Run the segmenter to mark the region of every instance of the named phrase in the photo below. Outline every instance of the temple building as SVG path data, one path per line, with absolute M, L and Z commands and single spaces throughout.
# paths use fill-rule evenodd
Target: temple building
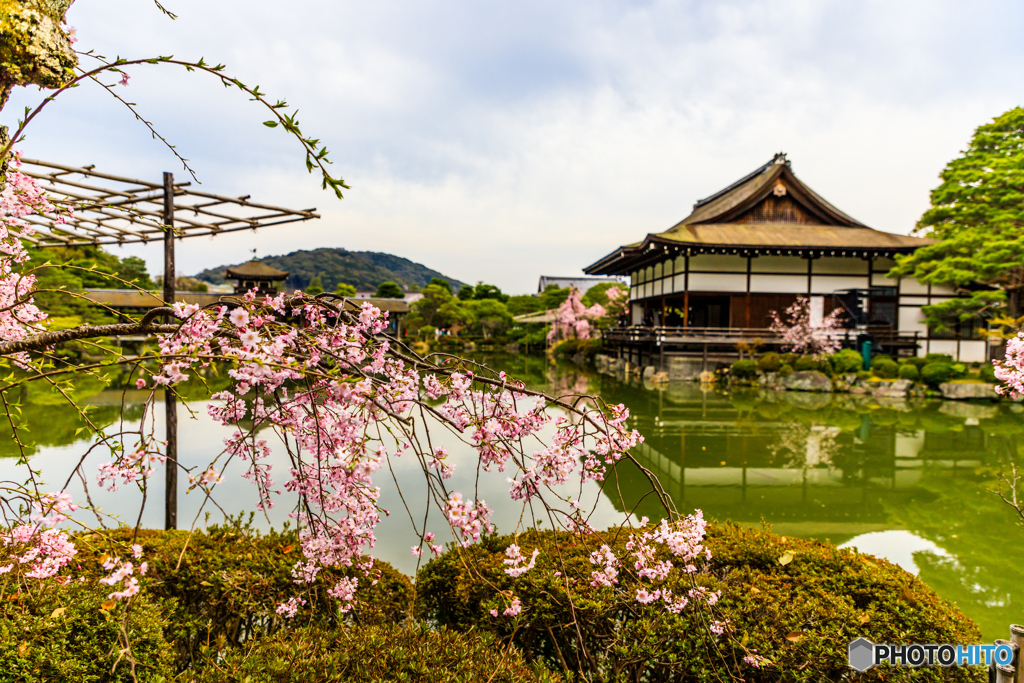
M 289 274 L 288 272 L 279 270 L 257 260 L 252 260 L 238 266 L 228 268 L 225 273 L 225 278 L 236 280 L 235 289 L 235 294 L 243 294 L 256 287 L 261 294 L 276 295 L 279 291 L 277 283 L 281 283 L 282 287 Z
M 781 312 L 800 297 L 810 298 L 812 319 L 842 307 L 850 346 L 868 337 L 885 353 L 900 354 L 948 353 L 963 361 L 987 361 L 988 349 L 980 329 L 962 324 L 952 332 L 929 331 L 920 307 L 956 296 L 953 291 L 904 279 L 897 280 L 887 277 L 897 254 L 907 254 L 932 240 L 883 232 L 869 227 L 839 210 L 797 178 L 784 154 L 778 154 L 768 163 L 713 195 L 696 202 L 690 215 L 664 232 L 647 235 L 642 241 L 621 247 L 583 270 L 589 275 L 629 276 L 631 306 L 629 327 L 611 331 L 610 340 L 648 339 L 659 347 L 668 346 L 684 352 L 700 345 L 706 355 L 708 344 L 720 350 L 739 341 L 759 339 L 771 346 L 770 312 Z

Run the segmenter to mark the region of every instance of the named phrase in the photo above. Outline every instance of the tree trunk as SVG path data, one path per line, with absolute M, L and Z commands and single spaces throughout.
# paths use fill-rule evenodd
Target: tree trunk
M 1022 316 L 1021 307 L 1021 289 L 1011 289 L 1007 291 L 1008 311 L 1008 316 L 1015 319 Z

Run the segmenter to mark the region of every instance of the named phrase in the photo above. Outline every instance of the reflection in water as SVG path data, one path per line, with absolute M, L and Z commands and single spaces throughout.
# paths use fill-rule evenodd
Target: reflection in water
M 645 390 L 601 376 L 591 383 L 606 400 L 626 402 L 635 417 L 632 425 L 648 438 L 638 451 L 638 461 L 659 476 L 682 513 L 699 507 L 711 518 L 758 525 L 766 521 L 779 534 L 832 541 L 883 556 L 911 571 L 979 622 L 987 638 L 1004 637 L 1008 625 L 1019 619 L 1020 602 L 1024 602 L 1024 531 L 1017 527 L 1012 513 L 992 491 L 1002 461 L 1018 460 L 1024 427 L 1021 406 L 867 399 L 861 397 L 757 391 L 705 392 L 692 383 Z M 639 499 L 644 487 L 640 472 L 621 466 L 618 491 L 634 490 L 639 513 L 656 517 L 655 501 Z
M 770 524 L 776 533 L 849 545 L 885 557 L 911 571 L 981 624 L 985 638 L 1004 637 L 1007 625 L 1019 620 L 1024 594 L 1024 534 L 1011 512 L 991 490 L 1001 462 L 1018 461 L 1024 434 L 1024 406 L 897 400 L 750 390 L 706 391 L 691 383 L 645 388 L 523 355 L 485 358 L 489 364 L 527 382 L 528 387 L 560 395 L 590 393 L 612 404 L 623 403 L 632 411 L 631 423 L 646 439 L 633 455 L 658 477 L 682 513 L 701 508 L 708 517 L 753 525 Z M 44 468 L 81 451 L 81 443 L 70 449 L 79 423 L 74 411 L 42 395 L 25 399 L 25 419 L 38 443 L 32 465 Z M 626 511 L 656 519 L 663 513 L 639 469 L 622 462 L 601 488 L 586 491 L 587 499 L 601 498 L 593 523 L 598 526 L 619 522 Z M 407 550 L 412 543 L 403 507 L 386 479 L 382 479 L 382 505 L 396 512 L 380 526 L 378 555 L 411 573 L 416 567 Z M 211 423 L 199 406 L 199 421 L 182 419 L 182 457 L 202 468 L 219 450 L 224 428 Z M 509 506 L 503 477 L 485 483 L 484 496 L 495 508 L 500 531 L 511 531 L 521 512 Z M 394 468 L 412 509 L 422 511 L 427 498 L 418 491 L 415 463 L 398 461 Z M 92 399 L 96 419 L 107 424 L 119 419 L 121 393 L 103 394 Z M 222 490 L 232 512 L 252 508 L 256 499 L 243 481 L 239 487 Z M 456 469 L 455 489 L 472 490 L 474 467 Z M 466 462 L 471 453 L 453 439 L 448 449 Z M 147 512 L 144 525 L 159 525 L 163 514 L 157 508 Z M 125 420 L 137 419 L 130 394 Z M 3 455 L 13 455 L 8 439 L 0 439 Z M 111 510 L 128 498 L 106 498 Z M 278 525 L 286 519 L 284 509 L 270 521 Z M 185 495 L 183 509 L 200 504 Z M 161 476 L 151 482 L 162 491 Z

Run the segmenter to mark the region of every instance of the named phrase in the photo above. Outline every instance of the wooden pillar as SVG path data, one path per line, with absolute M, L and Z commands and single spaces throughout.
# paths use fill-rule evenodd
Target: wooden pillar
M 175 529 L 177 524 L 177 477 L 178 473 L 177 450 L 177 423 L 176 398 L 173 389 L 169 386 L 164 389 L 165 401 L 166 475 L 165 502 L 165 529 Z M 162 220 L 165 226 L 163 299 L 166 305 L 174 304 L 176 279 L 175 250 L 173 229 L 174 219 L 174 185 L 172 173 L 163 173 L 164 204 Z M 173 322 L 173 316 L 167 315 L 168 323 Z
M 808 256 L 807 286 L 807 295 L 809 299 L 812 293 L 812 283 L 813 261 L 813 253 L 809 253 Z
M 752 257 L 748 256 L 747 259 L 746 295 L 745 327 L 749 329 L 751 326 L 751 285 L 752 263 Z
M 684 258 L 684 316 L 683 326 L 688 328 L 689 322 L 689 255 L 687 254 Z

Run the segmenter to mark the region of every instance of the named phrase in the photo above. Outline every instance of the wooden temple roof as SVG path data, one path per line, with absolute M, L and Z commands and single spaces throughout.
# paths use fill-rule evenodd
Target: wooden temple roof
M 827 255 L 856 257 L 873 255 L 888 256 L 897 253 L 909 253 L 933 240 L 889 233 L 870 228 L 836 208 L 797 178 L 784 154 L 777 154 L 773 159 L 750 174 L 712 195 L 695 203 L 689 216 L 662 233 L 648 234 L 643 241 L 621 247 L 583 270 L 586 274 L 622 275 L 664 258 L 667 253 L 722 253 L 748 256 L 764 254 L 823 256 Z
M 289 276 L 288 272 L 279 270 L 260 261 L 252 260 L 238 266 L 233 266 L 226 269 L 225 277 L 232 279 L 261 280 L 268 280 L 272 281 L 285 279 Z

